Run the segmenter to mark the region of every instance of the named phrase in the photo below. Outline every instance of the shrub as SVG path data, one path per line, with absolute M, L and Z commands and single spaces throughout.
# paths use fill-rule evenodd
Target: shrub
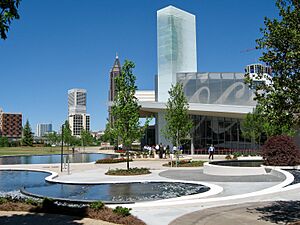
M 180 167 L 198 167 L 203 166 L 203 163 L 205 162 L 201 161 L 192 161 L 188 159 L 189 160 L 180 160 L 177 162 L 177 166 Z M 176 166 L 176 161 L 171 161 L 173 162 L 169 162 L 165 164 L 162 165 L 165 166 L 171 166 L 172 163 L 172 166 Z
M 109 170 L 104 174 L 109 175 L 124 175 L 122 176 L 139 175 L 147 174 L 151 173 L 148 168 L 140 168 L 134 167 L 136 168 L 130 168 L 129 170 L 125 169 L 115 169 Z
M 110 158 L 100 159 L 96 161 L 96 164 L 105 164 L 116 163 L 127 162 L 127 159 L 122 157 L 123 158 Z M 132 161 L 132 159 L 129 159 L 129 161 Z
M 238 158 L 236 157 L 239 157 L 243 155 L 241 152 L 233 152 L 233 158 L 236 159 Z
M 227 160 L 231 160 L 232 159 L 231 155 L 226 155 L 225 159 Z
M 120 150 L 115 150 L 115 153 L 126 153 L 126 150 L 118 149 Z
M 294 166 L 299 164 L 300 163 L 300 159 L 299 150 L 296 146 L 292 138 L 288 136 L 284 135 L 277 135 L 279 136 L 274 136 L 268 139 L 262 148 L 262 155 L 265 162 L 265 165 L 278 166 Z
M 42 208 L 49 209 L 56 207 L 55 206 L 54 200 L 50 198 L 44 198 L 42 202 Z
M 90 204 L 90 208 L 98 210 L 103 209 L 104 205 L 104 203 L 100 201 L 95 201 L 97 202 L 94 202 Z
M 124 217 L 127 216 L 131 215 L 130 211 L 132 210 L 131 208 L 121 207 L 122 206 L 117 206 L 114 210 L 113 208 L 113 212 L 118 214 Z
M 25 200 L 25 203 L 30 205 L 37 206 L 39 205 L 39 201 L 31 198 L 29 198 Z
M 8 200 L 4 197 L 0 197 L 0 204 L 3 204 L 8 202 Z

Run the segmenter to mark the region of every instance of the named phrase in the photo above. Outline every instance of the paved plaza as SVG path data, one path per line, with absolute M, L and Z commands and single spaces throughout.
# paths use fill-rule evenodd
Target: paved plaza
M 108 182 L 112 183 L 123 182 L 156 181 L 177 181 L 196 182 L 218 186 L 223 190 L 203 197 L 193 196 L 147 202 L 138 202 L 134 204 L 124 204 L 123 206 L 132 208 L 132 213 L 150 225 L 179 224 L 232 224 L 232 220 L 239 224 L 274 224 L 281 221 L 273 221 L 263 216 L 263 212 L 255 209 L 259 207 L 263 207 L 272 204 L 276 201 L 300 201 L 300 184 L 284 187 L 283 183 L 287 178 L 283 175 L 276 175 L 271 174 L 251 176 L 216 176 L 203 174 L 202 168 L 174 168 L 161 166 L 169 160 L 165 159 L 137 159 L 130 163 L 130 167 L 145 167 L 150 168 L 152 173 L 148 175 L 132 176 L 108 176 L 104 174 L 108 169 L 121 168 L 126 168 L 126 163 L 110 164 L 97 164 L 91 163 L 71 164 L 69 173 L 65 170 L 60 173 L 60 164 L 10 165 L 1 165 L 0 169 L 31 169 L 51 171 L 59 175 L 51 181 L 66 183 L 83 183 L 87 184 Z M 90 224 L 91 221 L 87 222 L 82 221 L 78 224 Z M 197 156 L 197 158 L 206 158 L 207 156 Z M 221 159 L 222 155 L 217 158 Z

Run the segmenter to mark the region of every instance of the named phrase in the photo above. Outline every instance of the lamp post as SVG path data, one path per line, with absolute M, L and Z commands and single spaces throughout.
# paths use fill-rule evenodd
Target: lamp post
M 64 124 L 62 125 L 61 140 L 61 173 L 63 170 L 63 151 L 64 137 L 63 138 L 64 134 Z

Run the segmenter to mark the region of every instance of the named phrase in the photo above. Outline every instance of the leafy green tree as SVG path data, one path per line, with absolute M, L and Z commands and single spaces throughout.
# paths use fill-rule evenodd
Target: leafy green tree
M 90 133 L 90 132 L 84 129 L 81 132 L 81 142 L 83 146 L 85 146 L 92 145 L 94 140 L 93 136 Z
M 114 129 L 112 128 L 112 124 L 111 124 L 108 122 L 107 121 L 104 133 L 101 137 L 101 141 L 108 142 L 111 144 L 117 144 L 117 140 L 118 136 Z
M 150 119 L 146 119 L 144 126 L 141 126 L 139 119 L 139 110 L 141 106 L 139 105 L 136 97 L 134 96 L 138 86 L 135 85 L 136 78 L 132 71 L 135 66 L 133 62 L 126 60 L 122 67 L 121 74 L 115 78 L 116 84 L 116 97 L 113 103 L 112 110 L 112 115 L 114 118 L 113 124 L 108 125 L 110 129 L 106 131 L 111 133 L 108 134 L 118 139 L 122 143 L 127 155 L 127 168 L 129 171 L 129 151 L 133 142 L 134 141 L 139 139 L 143 136 L 144 132 L 150 121 Z
M 260 139 L 264 131 L 263 129 L 263 125 L 264 121 L 263 122 L 262 118 L 257 111 L 252 112 L 254 113 L 248 113 L 246 116 L 246 117 L 241 124 L 241 128 L 242 134 L 244 137 L 255 141 L 256 143 L 260 143 Z
M 27 120 L 24 127 L 23 126 L 22 145 L 25 146 L 33 146 L 33 134 L 28 120 Z
M 188 102 L 184 94 L 182 84 L 177 83 L 174 85 L 172 85 L 169 91 L 169 98 L 166 105 L 167 107 L 165 117 L 167 124 L 162 130 L 163 133 L 166 138 L 171 141 L 173 145 L 180 146 L 180 141 L 188 137 L 190 133 L 192 126 L 192 121 L 188 113 L 188 109 L 189 107 Z
M 0 136 L 0 147 L 9 147 L 9 141 L 7 137 Z
M 69 147 L 72 143 L 72 132 L 70 128 L 70 126 L 68 120 L 66 120 L 63 126 L 63 139 L 65 144 L 67 144 L 67 148 L 69 151 Z
M 289 134 L 293 134 L 296 126 L 300 125 L 300 90 L 300 31 L 299 27 L 300 21 L 300 0 L 277 0 L 276 4 L 279 10 L 280 19 L 273 19 L 265 18 L 265 28 L 261 30 L 264 36 L 256 41 L 258 44 L 257 49 L 264 49 L 263 56 L 259 59 L 272 68 L 272 77 L 260 74 L 254 79 L 265 79 L 267 82 L 256 85 L 253 78 L 248 75 L 246 81 L 251 87 L 256 89 L 255 93 L 257 102 L 257 110 L 264 120 L 267 120 L 269 123 L 267 128 L 272 135 Z
M 0 35 L 1 39 L 5 40 L 7 37 L 7 33 L 11 24 L 12 20 L 17 19 L 19 19 L 18 8 L 21 0 L 0 0 Z
M 51 146 L 56 144 L 61 141 L 60 139 L 62 138 L 54 131 L 55 132 L 51 132 L 46 134 L 45 135 L 46 140 Z

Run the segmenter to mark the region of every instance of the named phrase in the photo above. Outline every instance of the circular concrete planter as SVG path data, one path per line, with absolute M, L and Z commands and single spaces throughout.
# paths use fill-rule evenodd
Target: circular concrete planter
M 259 175 L 268 174 L 263 166 L 255 167 L 247 167 L 233 166 L 219 165 L 215 165 L 208 162 L 205 162 L 203 168 L 203 173 L 205 174 L 221 176 L 240 176 L 255 175 Z M 222 161 L 225 162 L 227 161 Z

